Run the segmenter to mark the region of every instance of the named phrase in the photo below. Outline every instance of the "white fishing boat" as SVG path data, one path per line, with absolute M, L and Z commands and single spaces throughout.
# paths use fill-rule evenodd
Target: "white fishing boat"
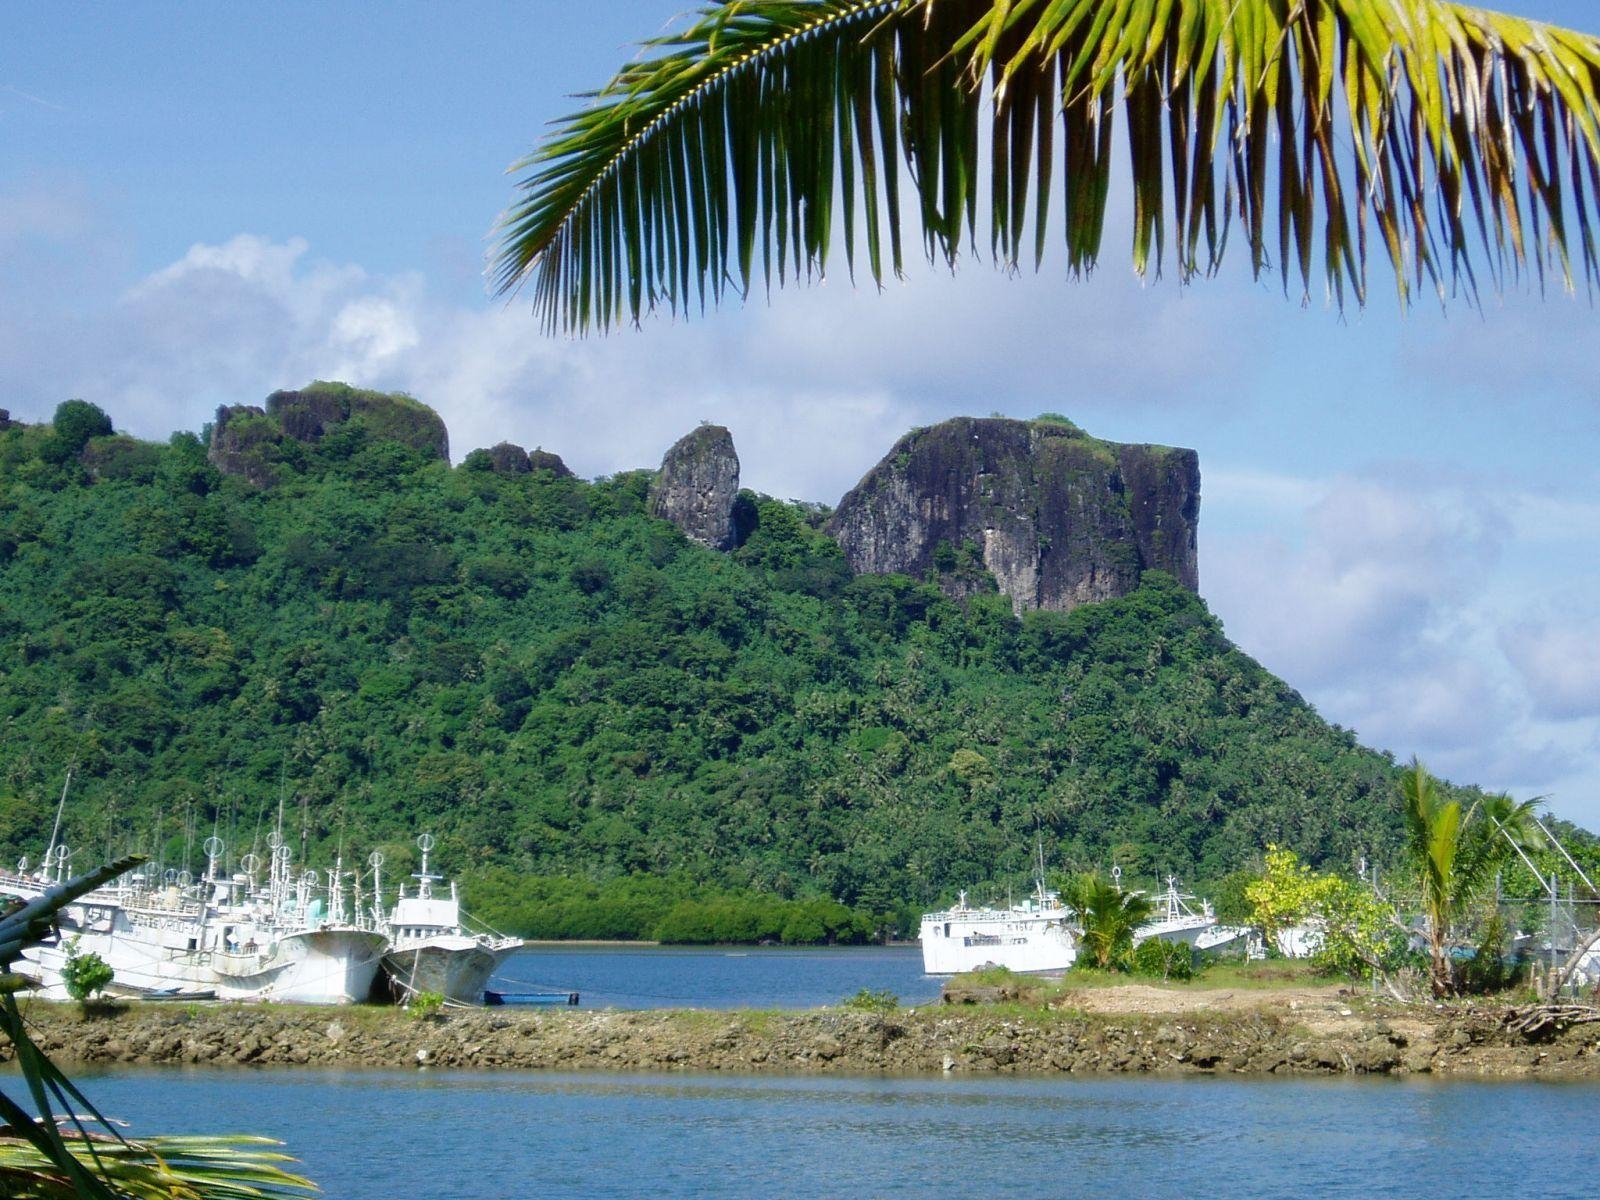
M 1246 936 L 1249 931 L 1245 928 L 1219 925 L 1209 901 L 1199 901 L 1199 911 L 1193 907 L 1196 897 L 1179 892 L 1176 877 L 1168 876 L 1166 891 L 1156 900 L 1155 915 L 1136 929 L 1133 940 L 1135 946 L 1154 937 L 1167 942 L 1187 944 L 1199 950 L 1216 949 Z
M 16 969 L 33 981 L 37 992 L 48 999 L 69 1000 L 63 974 L 71 954 L 96 954 L 112 968 L 115 976 L 107 994 L 136 998 L 146 996 L 205 998 L 214 994 L 204 943 L 204 907 L 194 899 L 192 892 L 175 884 L 153 888 L 142 872 L 101 887 L 62 909 L 57 916 L 58 940 L 26 948 Z M 45 866 L 32 872 L 24 858 L 15 873 L 0 871 L 0 891 L 31 900 L 67 877 L 71 850 L 62 846 L 47 853 Z
M 316 928 L 264 931 L 265 940 L 230 944 L 213 952 L 210 959 L 218 997 L 224 999 L 320 1005 L 344 1005 L 364 1001 L 369 997 L 386 944 L 383 934 L 350 926 L 327 926 Z
M 994 965 L 1022 973 L 1049 973 L 1065 971 L 1073 965 L 1078 953 L 1078 935 L 1072 910 L 1063 905 L 1056 893 L 1045 890 L 1041 879 L 1033 897 L 1019 905 L 1002 909 L 969 907 L 963 891 L 955 907 L 925 914 L 920 923 L 920 938 L 925 973 L 934 975 L 955 974 Z
M 269 880 L 264 890 L 257 890 L 250 875 L 244 901 L 220 907 L 216 920 L 218 930 L 210 960 L 219 998 L 337 1006 L 369 999 L 388 940 L 382 931 L 349 915 L 345 907 L 342 860 L 327 872 L 326 888 L 315 869 L 292 875 L 290 849 L 275 832 L 268 840 L 271 856 Z
M 254 855 L 245 855 L 246 873 L 219 879 L 220 839 L 207 839 L 210 870 L 197 884 L 184 872 L 169 872 L 157 882 L 140 872 L 97 890 L 63 909 L 58 919 L 60 940 L 25 950 L 25 969 L 46 999 L 69 998 L 62 975 L 69 953 L 96 954 L 113 969 L 112 995 L 207 998 L 338 1004 L 365 1000 L 370 993 L 387 940 L 381 932 L 346 921 L 338 870 L 332 871 L 324 901 L 315 871 L 290 880 L 290 849 L 272 835 L 272 870 L 265 888 L 256 888 Z M 71 850 L 52 846 L 40 871 L 29 872 L 24 859 L 16 874 L 0 873 L 0 889 L 30 899 L 66 875 Z
M 416 841 L 423 855 L 415 895 L 406 896 L 403 884 L 393 909 L 384 915 L 383 928 L 389 939 L 389 947 L 381 962 L 395 998 L 403 1003 L 419 993 L 436 993 L 452 1004 L 482 1004 L 488 982 L 501 963 L 524 944 L 521 939 L 466 927 L 456 883 L 451 881 L 448 898 L 436 895 L 433 886 L 443 878 L 429 873 L 429 855 L 435 843 L 431 834 L 423 834 Z M 384 860 L 376 851 L 369 860 L 376 876 Z

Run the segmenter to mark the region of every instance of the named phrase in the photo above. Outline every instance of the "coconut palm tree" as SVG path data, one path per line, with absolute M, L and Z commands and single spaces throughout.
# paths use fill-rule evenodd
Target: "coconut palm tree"
M 25 946 L 50 936 L 58 912 L 67 904 L 144 860 L 131 856 L 65 882 L 28 901 L 17 901 L 0 913 L 0 1034 L 9 1044 L 37 1116 L 0 1090 L 0 1196 L 31 1200 L 165 1200 L 180 1196 L 196 1200 L 287 1200 L 316 1191 L 309 1181 L 284 1171 L 276 1143 L 264 1138 L 165 1136 L 128 1140 L 101 1118 L 87 1098 L 32 1042 L 14 996 L 24 980 L 10 971 Z
M 1108 969 L 1132 949 L 1134 934 L 1138 927 L 1150 918 L 1154 910 L 1154 903 L 1142 894 L 1122 891 L 1116 883 L 1095 872 L 1087 872 L 1072 877 L 1061 893 L 1065 901 L 1077 914 L 1082 928 L 1081 943 L 1098 969 Z
M 1446 996 L 1456 991 L 1455 974 L 1449 950 L 1452 935 L 1476 899 L 1485 891 L 1516 846 L 1526 850 L 1542 848 L 1543 839 L 1535 818 L 1537 799 L 1518 803 L 1503 795 L 1484 796 L 1463 810 L 1462 801 L 1450 797 L 1415 757 L 1399 778 L 1407 853 L 1418 879 L 1430 961 L 1430 982 L 1434 996 Z
M 1087 273 L 1098 263 L 1114 173 L 1114 122 L 1124 116 L 1134 270 L 1160 272 L 1169 257 L 1180 281 L 1215 270 L 1236 219 L 1255 275 L 1273 267 L 1307 294 L 1318 277 L 1335 303 L 1366 302 L 1369 255 L 1388 261 L 1403 304 L 1425 287 L 1474 300 L 1482 271 L 1496 290 L 1515 279 L 1600 282 L 1592 227 L 1600 207 L 1600 38 L 1444 0 L 719 0 L 680 31 L 655 40 L 520 164 L 519 195 L 503 219 L 492 279 L 503 295 L 530 286 L 534 307 L 551 330 L 587 332 L 661 308 L 682 314 L 754 288 L 822 274 L 837 235 L 852 274 L 861 266 L 878 283 L 905 263 L 902 204 L 915 214 L 925 255 L 953 263 L 962 249 L 983 250 L 1006 269 L 1044 256 L 1057 210 L 1070 272 Z

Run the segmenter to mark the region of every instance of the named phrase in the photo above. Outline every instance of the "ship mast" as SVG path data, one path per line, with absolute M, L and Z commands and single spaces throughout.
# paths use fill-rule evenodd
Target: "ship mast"
M 435 844 L 435 837 L 430 833 L 422 833 L 417 839 L 417 844 L 422 853 L 421 868 L 420 873 L 414 873 L 412 877 L 419 881 L 419 898 L 423 900 L 431 899 L 431 883 L 443 877 L 430 874 L 428 868 L 428 856 Z
M 54 858 L 65 804 L 75 764 L 68 766 L 61 796 L 59 801 L 49 844 L 44 858 L 43 867 L 47 878 Z

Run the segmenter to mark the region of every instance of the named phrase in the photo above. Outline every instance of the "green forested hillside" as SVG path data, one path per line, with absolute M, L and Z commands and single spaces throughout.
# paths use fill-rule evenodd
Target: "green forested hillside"
M 262 837 L 283 801 L 292 843 L 318 856 L 342 845 L 348 862 L 432 829 L 447 872 L 470 871 L 503 898 L 516 872 L 569 877 L 594 885 L 632 873 L 880 908 L 933 901 L 962 887 L 1022 885 L 1038 837 L 1053 866 L 1119 863 L 1134 878 L 1172 870 L 1201 883 L 1243 866 L 1271 840 L 1340 867 L 1392 845 L 1391 763 L 1320 720 L 1293 691 L 1230 645 L 1201 600 L 1159 575 L 1123 601 L 1019 619 L 992 593 L 957 606 L 925 580 L 852 575 L 805 508 L 754 497 L 756 531 L 730 556 L 703 550 L 645 512 L 648 472 L 586 482 L 547 470 L 500 476 L 480 454 L 456 469 L 349 421 L 318 442 L 275 448 L 279 486 L 261 492 L 210 467 L 201 438 L 183 432 L 161 446 L 107 434 L 92 406 L 65 406 L 55 424 L 0 433 L 0 853 L 37 856 L 47 841 L 64 772 L 75 769 L 63 839 L 92 858 L 136 848 L 198 867 L 200 842 L 215 829 L 237 854 Z

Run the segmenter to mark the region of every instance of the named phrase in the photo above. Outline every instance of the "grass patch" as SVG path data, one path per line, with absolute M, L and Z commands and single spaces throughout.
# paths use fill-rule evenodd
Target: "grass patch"
M 1064 989 L 1111 988 L 1133 984 L 1190 991 L 1221 990 L 1270 990 L 1291 987 L 1317 987 L 1351 983 L 1350 979 L 1321 972 L 1307 960 L 1270 960 L 1250 962 L 1234 959 L 1211 962 L 1200 968 L 1192 979 L 1163 981 L 1159 978 L 1114 971 L 1102 971 L 1078 967 L 1066 973 L 1061 982 Z

